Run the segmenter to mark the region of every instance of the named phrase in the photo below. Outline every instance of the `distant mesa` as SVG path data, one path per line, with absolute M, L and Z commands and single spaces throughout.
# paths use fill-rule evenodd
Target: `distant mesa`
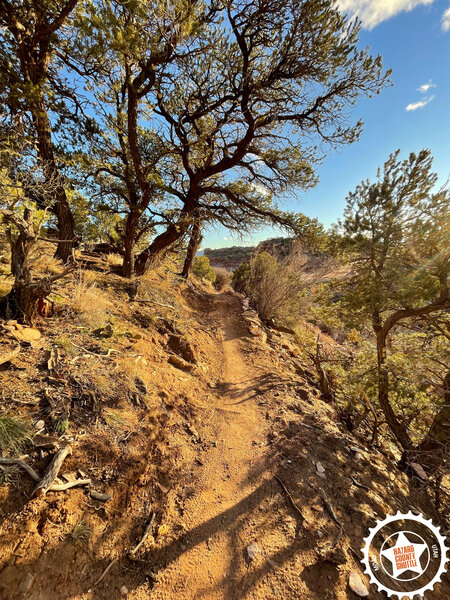
M 236 269 L 239 265 L 250 261 L 251 257 L 255 254 L 266 252 L 274 256 L 280 261 L 286 258 L 292 252 L 294 243 L 299 241 L 294 238 L 286 238 L 280 237 L 266 240 L 261 242 L 256 246 L 238 246 L 216 249 L 205 248 L 202 253 L 208 257 L 211 265 L 215 268 L 224 268 L 231 272 Z
M 294 254 L 300 251 L 303 258 L 302 270 L 307 273 L 323 269 L 325 264 L 330 262 L 329 258 L 327 254 L 314 254 L 303 248 L 298 238 L 279 237 L 280 238 L 272 238 L 261 242 L 256 246 L 237 246 L 215 249 L 205 248 L 201 253 L 208 257 L 211 265 L 215 268 L 224 268 L 230 272 L 235 270 L 239 265 L 249 262 L 254 255 L 263 252 L 267 252 L 276 257 L 278 261 L 282 261 Z
M 225 268 L 230 272 L 236 269 L 241 264 L 249 261 L 251 258 L 257 247 L 253 246 L 234 246 L 232 247 L 216 249 L 205 248 L 203 254 L 208 257 L 211 265 L 215 268 Z

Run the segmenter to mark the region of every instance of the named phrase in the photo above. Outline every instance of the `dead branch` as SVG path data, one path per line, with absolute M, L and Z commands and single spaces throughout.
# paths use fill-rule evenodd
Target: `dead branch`
M 92 482 L 91 479 L 81 479 L 73 481 L 63 484 L 52 484 L 48 489 L 48 491 L 62 491 L 73 488 L 74 487 L 78 487 L 87 485 L 91 485 Z
M 290 493 L 281 479 L 276 475 L 274 477 L 280 485 L 289 500 L 291 505 L 301 518 L 302 522 L 304 521 L 308 522 L 306 518 L 303 514 L 301 510 L 295 502 Z
M 20 459 L 16 458 L 12 458 L 0 457 L 0 464 L 11 465 L 16 465 L 23 469 L 34 481 L 39 482 L 41 478 L 26 462 Z
M 144 543 L 148 536 L 151 530 L 155 517 L 155 513 L 153 512 L 151 516 L 150 520 L 139 543 L 131 550 L 129 554 L 132 556 L 135 554 Z
M 328 499 L 326 492 L 322 488 L 318 488 L 318 489 L 321 494 L 324 504 L 326 507 L 330 515 L 337 525 L 344 531 L 344 527 L 342 523 L 336 515 L 332 506 Z
M 78 236 L 75 236 L 73 239 L 69 240 L 64 240 L 56 239 L 41 237 L 37 237 L 38 240 L 53 243 L 57 243 L 55 244 L 62 243 L 73 243 L 77 241 L 78 240 Z
M 94 588 L 95 587 L 102 581 L 107 574 L 111 568 L 117 561 L 117 559 L 113 559 L 106 568 L 103 572 L 99 579 L 94 583 L 92 587 Z
M 82 346 L 81 346 L 77 344 L 71 340 L 71 342 L 74 346 L 90 355 L 98 357 L 107 358 L 109 357 L 112 352 L 120 352 L 120 350 L 109 348 L 106 354 L 101 354 L 90 351 Z
M 71 454 L 72 450 L 70 446 L 65 446 L 67 447 L 60 449 L 53 457 L 49 469 L 46 474 L 35 488 L 32 493 L 32 495 L 45 495 L 47 491 L 51 488 L 67 455 Z
M 359 488 L 367 490 L 371 491 L 369 487 L 364 485 L 360 483 L 351 475 L 350 474 L 350 478 L 354 485 Z

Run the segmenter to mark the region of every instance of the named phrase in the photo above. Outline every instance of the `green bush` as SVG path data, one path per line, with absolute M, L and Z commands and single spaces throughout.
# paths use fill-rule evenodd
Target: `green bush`
M 199 257 L 195 257 L 192 266 L 192 272 L 197 278 L 206 280 L 214 283 L 216 278 L 216 274 L 214 270 L 211 266 L 209 260 L 207 256 L 201 256 Z

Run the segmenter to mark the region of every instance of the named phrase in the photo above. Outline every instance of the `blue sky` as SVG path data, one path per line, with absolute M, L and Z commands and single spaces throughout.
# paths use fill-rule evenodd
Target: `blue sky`
M 327 227 L 343 214 L 346 195 L 364 178 L 374 179 L 377 169 L 394 149 L 401 148 L 403 155 L 424 148 L 430 149 L 434 156 L 434 170 L 439 174 L 439 184 L 445 183 L 450 174 L 450 0 L 338 0 L 341 7 L 351 14 L 356 14 L 362 19 L 363 27 L 360 37 L 360 45 L 371 47 L 373 54 L 381 54 L 386 68 L 391 68 L 393 85 L 374 98 L 361 100 L 352 112 L 354 120 L 362 117 L 365 123 L 364 130 L 359 142 L 336 151 L 331 151 L 319 169 L 320 182 L 314 189 L 283 202 L 281 206 L 318 218 Z M 253 237 L 236 238 L 223 228 L 206 231 L 203 246 L 216 248 L 234 245 L 252 245 L 266 238 L 282 234 L 270 228 L 257 231 Z

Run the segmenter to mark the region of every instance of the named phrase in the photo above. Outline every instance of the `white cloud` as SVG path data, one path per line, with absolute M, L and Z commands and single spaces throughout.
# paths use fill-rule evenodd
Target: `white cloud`
M 364 28 L 370 30 L 382 22 L 402 12 L 410 11 L 420 5 L 428 5 L 432 4 L 434 0 L 336 0 L 341 11 L 353 16 L 357 16 L 362 22 Z M 442 26 L 444 30 L 450 29 L 450 9 L 444 14 Z M 444 17 L 448 13 L 446 21 Z
M 427 98 L 425 98 L 417 102 L 408 104 L 405 108 L 406 111 L 415 111 L 415 110 L 423 108 L 433 100 L 435 96 L 434 95 Z
M 445 32 L 450 30 L 450 6 L 443 14 L 442 16 L 441 23 L 442 30 Z
M 433 84 L 431 79 L 429 82 L 420 86 L 421 87 L 417 88 L 417 91 L 420 91 L 421 93 L 425 93 L 429 91 L 431 88 L 435 88 L 437 84 Z

